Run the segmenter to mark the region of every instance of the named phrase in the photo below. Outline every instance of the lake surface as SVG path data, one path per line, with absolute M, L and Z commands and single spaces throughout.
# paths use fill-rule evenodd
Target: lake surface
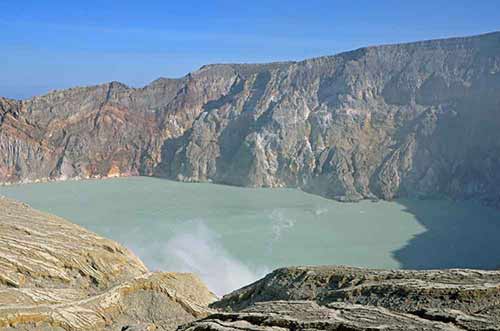
M 188 271 L 198 273 L 213 291 L 220 295 L 256 280 L 276 267 L 295 265 L 340 264 L 381 268 L 428 268 L 461 267 L 492 268 L 500 266 L 500 212 L 470 203 L 445 201 L 405 200 L 394 202 L 377 202 L 341 203 L 292 189 L 251 189 L 209 184 L 180 183 L 156 178 L 134 177 L 115 179 L 56 182 L 0 187 L 0 194 L 26 202 L 35 208 L 61 216 L 125 245 L 140 257 L 151 270 L 174 271 Z

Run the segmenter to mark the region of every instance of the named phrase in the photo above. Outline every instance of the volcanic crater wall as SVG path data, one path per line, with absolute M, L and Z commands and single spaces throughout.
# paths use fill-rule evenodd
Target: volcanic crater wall
M 390 199 L 403 196 L 443 196 L 460 199 L 474 198 L 495 206 L 500 204 L 500 62 L 500 32 L 477 36 L 364 48 L 341 54 L 295 62 L 263 64 L 208 65 L 180 79 L 159 79 L 138 90 L 116 82 L 90 87 L 68 89 L 21 101 L 0 98 L 0 182 L 9 183 L 62 179 L 144 175 L 187 181 L 210 181 L 234 185 L 258 187 L 295 187 L 330 198 L 351 201 L 366 198 Z

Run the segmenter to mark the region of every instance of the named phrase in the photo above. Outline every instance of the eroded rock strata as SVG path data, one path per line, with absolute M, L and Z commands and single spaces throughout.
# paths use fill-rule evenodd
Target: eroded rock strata
M 463 269 L 427 271 L 374 270 L 345 267 L 295 267 L 278 269 L 260 280 L 225 296 L 219 301 L 195 275 L 180 273 L 151 273 L 135 256 L 122 246 L 57 217 L 34 210 L 27 205 L 0 197 L 0 330 L 40 330 L 44 331 L 119 330 L 125 331 L 168 330 L 340 330 L 360 331 L 365 330 L 500 330 L 500 271 L 467 270 Z
M 98 236 L 60 218 L 37 211 L 23 204 L 0 197 L 0 330 L 132 330 L 175 330 L 178 325 L 206 316 L 210 310 L 207 305 L 217 299 L 195 275 L 181 273 L 150 273 L 139 259 L 122 246 L 112 241 Z
M 447 323 L 423 319 L 417 316 L 390 311 L 379 307 L 366 306 L 337 303 L 322 306 L 310 301 L 270 301 L 272 302 L 259 303 L 238 313 L 222 313 L 214 314 L 203 320 L 193 322 L 179 329 L 185 331 L 192 331 L 211 330 L 218 331 L 241 330 L 255 331 L 318 330 L 339 330 L 343 331 L 378 330 L 398 331 L 407 330 L 442 330 L 453 331 L 464 330 Z
M 500 101 L 500 32 L 477 36 L 364 48 L 341 54 L 295 62 L 248 65 L 209 65 L 180 79 L 160 79 L 139 90 L 115 82 L 97 86 L 58 91 L 23 101 L 0 99 L 0 182 L 7 183 L 55 179 L 148 175 L 187 181 L 211 181 L 241 186 L 295 187 L 338 200 L 355 200 L 374 197 L 388 199 L 401 196 L 445 196 L 461 199 L 473 198 L 496 206 L 500 205 Z
M 461 269 L 428 271 L 374 270 L 345 267 L 296 267 L 277 270 L 255 283 L 229 294 L 211 306 L 223 311 L 212 315 L 205 319 L 183 326 L 184 330 L 353 330 L 500 330 L 500 271 L 465 270 Z

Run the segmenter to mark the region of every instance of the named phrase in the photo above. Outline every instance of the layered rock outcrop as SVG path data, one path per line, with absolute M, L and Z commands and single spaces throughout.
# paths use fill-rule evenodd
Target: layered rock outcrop
M 423 319 L 409 314 L 403 314 L 376 307 L 338 303 L 322 306 L 310 301 L 270 301 L 272 302 L 259 303 L 238 313 L 222 313 L 214 314 L 205 319 L 193 322 L 179 329 L 185 331 L 199 331 L 203 330 L 224 331 L 234 330 L 265 331 L 308 330 L 312 331 L 323 330 L 353 331 L 384 330 L 391 331 L 414 330 L 424 331 L 441 330 L 454 331 L 463 330 L 447 323 Z
M 210 310 L 207 305 L 217 299 L 195 275 L 180 273 L 150 273 L 139 259 L 119 244 L 87 231 L 60 218 L 37 211 L 23 204 L 0 197 L 0 330 L 134 330 L 175 330 L 178 325 L 206 316 Z
M 461 269 L 428 271 L 374 270 L 345 267 L 296 267 L 277 270 L 255 283 L 229 294 L 211 306 L 224 311 L 184 326 L 183 330 L 361 330 L 500 330 L 500 271 L 465 270 Z
M 56 179 L 138 175 L 151 175 L 186 181 L 211 181 L 241 186 L 295 187 L 338 200 L 354 200 L 377 197 L 387 199 L 402 196 L 445 196 L 461 199 L 473 198 L 496 206 L 500 205 L 500 80 L 500 32 L 477 36 L 364 48 L 336 55 L 295 62 L 252 65 L 209 65 L 180 79 L 160 79 L 141 89 L 136 89 L 117 83 L 58 91 L 23 101 L 0 99 L 0 183 Z
M 130 331 L 163 330 L 327 330 L 456 330 L 483 331 L 500 330 L 500 271 L 467 270 L 463 269 L 428 271 L 374 270 L 345 267 L 295 267 L 279 269 L 256 282 L 227 295 L 218 301 L 195 275 L 180 273 L 150 273 L 136 257 L 121 245 L 87 231 L 60 218 L 36 211 L 24 204 L 0 197 L 0 330 L 55 330 L 64 331 L 91 330 L 126 330 Z

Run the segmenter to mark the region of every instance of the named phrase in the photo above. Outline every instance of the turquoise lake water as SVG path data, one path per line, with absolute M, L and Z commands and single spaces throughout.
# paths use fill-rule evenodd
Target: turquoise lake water
M 251 189 L 209 184 L 180 183 L 156 178 L 133 177 L 116 179 L 57 182 L 0 187 L 0 194 L 26 202 L 35 208 L 61 216 L 125 245 L 140 257 L 151 270 L 176 271 L 188 271 L 198 273 L 213 291 L 220 295 L 251 282 L 277 267 L 295 265 L 341 264 L 380 268 L 434 268 L 457 267 L 492 268 L 500 266 L 500 212 L 471 203 L 427 200 L 403 200 L 395 202 L 377 202 L 341 203 L 292 189 Z

